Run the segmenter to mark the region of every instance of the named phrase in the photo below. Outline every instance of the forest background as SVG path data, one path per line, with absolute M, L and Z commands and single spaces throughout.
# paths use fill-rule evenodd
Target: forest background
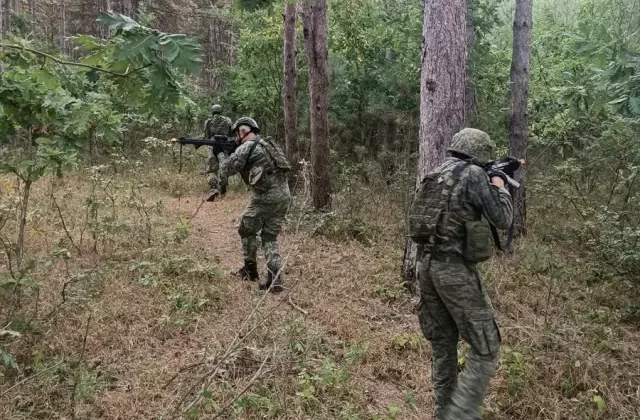
M 56 418 L 256 418 L 419 419 L 433 406 L 429 346 L 420 333 L 415 312 L 415 287 L 405 261 L 405 217 L 426 152 L 444 149 L 421 147 L 421 89 L 422 49 L 430 10 L 451 11 L 464 25 L 465 84 L 461 123 L 488 131 L 504 156 L 510 149 L 510 104 L 515 2 L 498 0 L 448 1 L 331 0 L 324 21 L 322 0 L 301 4 L 240 0 L 236 3 L 170 0 L 0 0 L 0 281 L 0 417 L 9 419 Z M 533 5 L 526 129 L 526 213 L 511 251 L 483 265 L 482 271 L 501 324 L 503 343 L 500 366 L 483 411 L 486 419 L 640 419 L 640 367 L 636 350 L 640 344 L 640 183 L 640 4 L 635 0 L 536 0 Z M 249 114 L 286 149 L 295 164 L 295 198 L 283 238 L 289 289 L 282 297 L 265 296 L 225 274 L 241 259 L 235 224 L 248 196 L 238 179 L 222 201 L 205 204 L 204 152 L 171 145 L 169 137 L 200 136 L 212 103 L 220 103 L 232 119 Z M 464 366 L 465 345 L 460 344 L 460 368 Z

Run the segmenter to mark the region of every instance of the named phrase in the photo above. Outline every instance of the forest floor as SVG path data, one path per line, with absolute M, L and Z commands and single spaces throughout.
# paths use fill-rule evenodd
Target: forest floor
M 0 337 L 5 366 L 0 368 L 0 419 L 167 419 L 184 412 L 191 419 L 235 418 L 325 419 L 431 419 L 433 407 L 430 346 L 420 332 L 415 307 L 418 299 L 404 290 L 399 277 L 402 254 L 402 222 L 398 206 L 369 203 L 366 224 L 354 213 L 317 216 L 295 205 L 279 242 L 286 262 L 286 291 L 277 295 L 258 292 L 256 284 L 234 278 L 228 273 L 242 263 L 237 221 L 250 196 L 239 186 L 216 203 L 202 203 L 203 177 L 144 175 L 145 183 L 118 175 L 106 179 L 84 173 L 57 180 L 42 180 L 33 192 L 26 247 L 30 264 L 18 286 L 9 280 L 8 267 L 2 269 L 0 328 L 14 332 Z M 492 382 L 485 409 L 486 419 L 640 419 L 640 334 L 637 308 L 630 306 L 634 291 L 622 280 L 598 279 L 589 261 L 582 260 L 579 252 L 558 248 L 551 228 L 544 235 L 536 223 L 510 256 L 499 256 L 483 265 L 482 271 L 499 318 L 503 341 L 500 368 Z M 5 199 L 13 185 L 4 178 Z M 467 346 L 460 344 L 460 367 Z M 545 212 L 531 208 L 531 219 Z

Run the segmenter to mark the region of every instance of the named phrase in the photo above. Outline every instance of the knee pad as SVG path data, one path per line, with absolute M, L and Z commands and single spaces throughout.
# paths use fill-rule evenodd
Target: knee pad
M 253 217 L 248 217 L 244 216 L 241 221 L 238 230 L 239 235 L 243 238 L 255 236 L 259 232 L 258 220 Z

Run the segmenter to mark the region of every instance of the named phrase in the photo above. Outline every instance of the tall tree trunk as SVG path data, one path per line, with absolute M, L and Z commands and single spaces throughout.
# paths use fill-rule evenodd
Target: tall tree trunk
M 472 117 L 475 111 L 476 103 L 476 93 L 474 81 L 471 76 L 470 67 L 472 52 L 477 38 L 476 31 L 476 25 L 469 11 L 470 0 L 468 0 L 466 24 L 466 39 L 467 49 L 466 72 L 467 79 L 465 93 L 465 125 L 468 125 L 469 121 Z
M 518 158 L 526 159 L 527 143 L 527 123 L 528 117 L 527 108 L 529 81 L 532 17 L 533 0 L 517 0 L 513 28 L 513 51 L 510 76 L 511 82 L 511 94 L 509 108 L 509 154 Z M 514 191 L 514 237 L 526 234 L 526 198 L 525 181 L 522 176 L 522 168 L 515 174 L 522 187 Z
M 285 5 L 284 28 L 284 121 L 285 141 L 287 157 L 292 166 L 289 181 L 290 187 L 294 193 L 298 181 L 299 163 L 298 126 L 297 103 L 297 91 L 296 42 L 296 27 L 297 13 L 295 0 L 292 0 Z
M 4 24 L 5 13 L 4 0 L 0 0 L 0 38 L 1 40 L 4 36 L 5 25 Z M 2 67 L 0 62 L 0 68 Z
M 454 134 L 463 127 L 465 118 L 466 63 L 467 55 L 466 16 L 467 11 L 466 0 L 431 0 L 425 3 L 424 12 L 420 98 L 420 114 L 418 184 L 426 173 L 440 164 L 445 159 L 446 149 Z M 416 274 L 415 270 L 416 256 L 415 244 L 407 238 L 402 273 L 406 285 L 411 286 L 415 284 Z
M 328 77 L 327 20 L 327 0 L 305 0 L 303 7 L 303 20 L 305 44 L 308 58 L 309 78 L 311 143 L 311 159 L 312 163 L 311 186 L 312 200 L 316 209 L 330 208 L 332 187 L 329 172 L 329 152 L 328 129 L 327 101 Z
M 66 4 L 65 0 L 60 0 L 61 19 L 60 30 L 60 49 L 62 53 L 66 53 Z

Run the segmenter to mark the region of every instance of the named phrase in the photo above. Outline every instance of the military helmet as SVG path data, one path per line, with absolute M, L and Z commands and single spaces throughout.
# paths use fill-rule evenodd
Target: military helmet
M 450 146 L 447 151 L 461 154 L 476 159 L 482 163 L 488 162 L 492 160 L 492 156 L 495 148 L 495 144 L 488 134 L 480 130 L 469 128 L 465 128 L 454 135 Z
M 252 132 L 256 133 L 256 134 L 260 132 L 260 129 L 257 123 L 253 118 L 249 117 L 241 117 L 232 125 L 231 130 L 232 133 L 235 133 L 238 128 L 242 125 L 246 125 L 250 127 Z
M 211 106 L 211 110 L 212 114 L 222 113 L 222 106 L 218 104 L 215 104 Z

